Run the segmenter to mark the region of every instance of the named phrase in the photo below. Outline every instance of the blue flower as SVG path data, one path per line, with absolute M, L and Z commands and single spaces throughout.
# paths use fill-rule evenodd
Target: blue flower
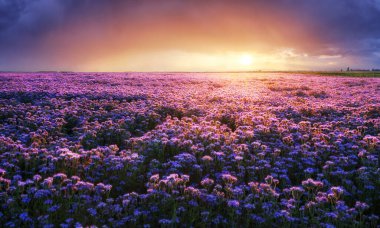
M 92 208 L 88 208 L 87 211 L 92 217 L 94 217 L 98 214 L 97 213 L 96 209 Z

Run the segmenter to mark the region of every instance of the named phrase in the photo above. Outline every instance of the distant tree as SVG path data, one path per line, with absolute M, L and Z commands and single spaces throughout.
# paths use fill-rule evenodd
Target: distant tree
M 351 68 L 347 67 L 347 71 L 350 71 L 350 69 Z

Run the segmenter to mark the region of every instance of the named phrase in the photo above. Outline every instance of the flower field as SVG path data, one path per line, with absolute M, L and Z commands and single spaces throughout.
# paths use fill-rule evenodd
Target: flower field
M 254 227 L 377 227 L 380 221 L 380 78 L 352 78 L 280 73 L 228 73 L 191 73 L 186 74 L 142 73 L 0 73 L 0 227 L 83 227 L 92 225 L 114 227 Z

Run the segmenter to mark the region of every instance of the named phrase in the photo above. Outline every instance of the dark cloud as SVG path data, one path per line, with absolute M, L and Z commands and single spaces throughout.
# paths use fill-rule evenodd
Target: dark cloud
M 22 0 L 1 0 L 0 3 L 0 48 L 4 48 L 8 47 L 10 49 L 15 48 L 24 42 L 31 44 L 40 37 L 47 31 L 54 28 L 62 17 L 66 15 L 65 9 L 63 4 L 57 1 L 37 0 L 24 1 Z
M 0 31 L 3 31 L 9 28 L 13 23 L 17 22 L 17 21 L 22 14 L 24 10 L 26 5 L 25 1 L 21 0 L 16 0 L 12 1 L 6 0 L 1 0 L 0 3 Z
M 356 1 L 352 0 L 346 1 L 337 1 L 329 0 L 319 1 L 315 0 L 313 1 L 302 1 L 303 3 L 293 9 L 302 14 L 302 18 L 306 18 L 310 26 L 316 26 L 315 29 L 320 32 L 322 37 L 324 37 L 326 43 L 335 45 L 340 43 L 345 44 L 353 44 L 366 39 L 371 39 L 380 37 L 380 1 L 366 0 Z

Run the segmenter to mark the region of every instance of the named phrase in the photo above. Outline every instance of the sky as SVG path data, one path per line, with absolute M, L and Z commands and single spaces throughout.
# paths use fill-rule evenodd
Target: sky
M 347 68 L 362 69 L 380 68 L 380 0 L 207 0 L 37 0 L 0 0 L 0 70 L 24 71 L 205 71 L 289 70 L 338 70 Z

